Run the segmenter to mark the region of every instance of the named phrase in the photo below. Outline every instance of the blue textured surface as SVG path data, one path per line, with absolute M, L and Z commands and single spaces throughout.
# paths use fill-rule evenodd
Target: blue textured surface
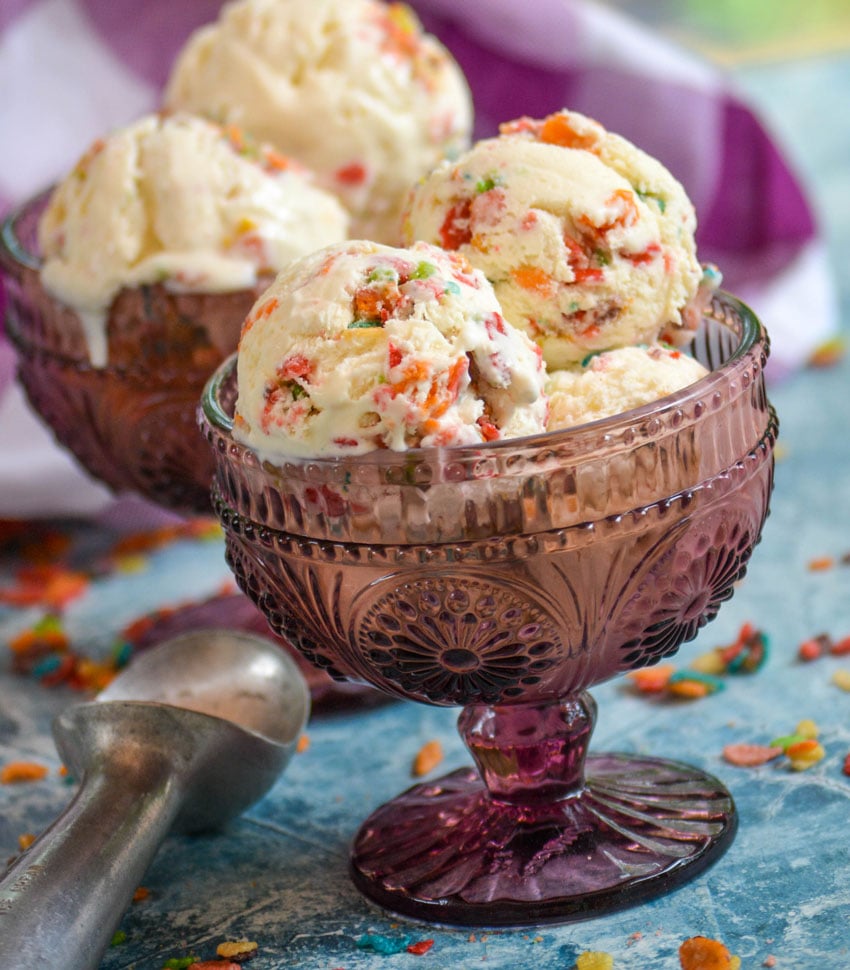
M 740 811 L 740 830 L 728 853 L 708 872 L 673 894 L 622 913 L 562 927 L 485 933 L 424 927 L 391 918 L 359 896 L 347 878 L 348 843 L 369 811 L 411 784 L 410 763 L 424 742 L 438 738 L 446 756 L 436 773 L 468 763 L 454 726 L 457 712 L 399 703 L 360 713 L 314 718 L 308 729 L 310 743 L 266 798 L 219 836 L 168 839 L 144 881 L 151 897 L 132 906 L 122 924 L 127 941 L 108 951 L 105 970 L 160 968 L 166 959 L 192 953 L 209 959 L 223 939 L 247 938 L 260 944 L 251 968 L 312 968 L 358 970 L 407 966 L 517 968 L 569 970 L 582 949 L 613 953 L 617 970 L 678 968 L 677 949 L 683 938 L 697 934 L 720 938 L 750 969 L 774 953 L 778 970 L 846 970 L 850 965 L 850 779 L 841 770 L 850 748 L 850 696 L 830 682 L 837 668 L 850 668 L 850 656 L 801 665 L 795 658 L 799 642 L 822 631 L 839 638 L 850 634 L 850 564 L 812 572 L 810 559 L 850 553 L 850 444 L 847 421 L 850 360 L 835 368 L 801 373 L 771 392 L 780 417 L 782 449 L 771 516 L 745 582 L 717 617 L 674 661 L 680 665 L 712 647 L 732 641 L 743 621 L 750 620 L 769 634 L 772 654 L 756 676 L 729 678 L 726 691 L 696 702 L 653 701 L 630 693 L 622 679 L 593 691 L 601 707 L 593 749 L 639 751 L 693 763 L 719 776 L 730 787 Z M 850 93 L 848 60 L 839 58 L 797 66 L 789 77 L 763 69 L 744 78 L 756 96 L 773 92 L 778 124 L 803 133 L 794 150 L 814 188 L 837 268 L 850 261 L 850 146 L 846 125 L 820 125 L 806 98 Z M 215 543 L 174 543 L 148 558 L 145 572 L 98 581 L 66 614 L 75 639 L 101 651 L 124 622 L 148 609 L 212 593 L 228 574 Z M 48 726 L 53 715 L 80 695 L 11 675 L 5 643 L 37 617 L 37 611 L 0 609 L 0 764 L 25 757 L 59 768 Z M 0 860 L 17 853 L 19 834 L 38 831 L 68 802 L 70 788 L 54 772 L 42 783 L 0 786 Z M 731 767 L 720 756 L 726 742 L 763 742 L 791 731 L 802 717 L 817 720 L 827 757 L 810 770 L 793 773 L 782 760 L 754 769 Z M 356 946 L 359 938 L 369 931 L 435 940 L 428 955 L 381 955 Z M 95 549 L 112 539 L 83 528 L 76 540 Z M 842 295 L 844 321 L 850 320 L 850 284 L 845 272 Z

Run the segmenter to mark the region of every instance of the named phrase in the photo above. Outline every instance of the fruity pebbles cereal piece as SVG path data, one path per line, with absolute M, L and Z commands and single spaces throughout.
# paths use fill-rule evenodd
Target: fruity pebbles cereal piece
M 684 941 L 679 947 L 679 959 L 682 970 L 737 970 L 740 966 L 740 958 L 732 956 L 726 946 L 719 941 L 701 936 L 695 936 Z

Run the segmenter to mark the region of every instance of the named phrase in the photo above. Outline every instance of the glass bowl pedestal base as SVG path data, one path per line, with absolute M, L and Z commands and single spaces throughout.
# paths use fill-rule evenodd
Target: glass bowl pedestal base
M 466 768 L 415 786 L 378 809 L 362 826 L 354 841 L 351 863 L 352 878 L 363 893 L 390 911 L 431 922 L 475 926 L 533 925 L 586 918 L 622 908 L 664 893 L 693 878 L 725 852 L 736 830 L 737 818 L 732 797 L 717 779 L 691 766 L 674 761 L 628 754 L 596 754 L 585 757 L 595 715 L 595 702 L 585 693 L 549 705 L 471 706 L 463 711 L 458 727 L 479 769 Z

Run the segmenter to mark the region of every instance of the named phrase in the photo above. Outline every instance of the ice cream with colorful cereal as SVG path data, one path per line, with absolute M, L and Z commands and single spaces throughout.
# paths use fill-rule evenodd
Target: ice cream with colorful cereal
M 271 462 L 291 457 L 349 456 L 384 448 L 400 451 L 411 447 L 468 444 L 544 432 L 548 408 L 543 389 L 545 373 L 539 348 L 523 333 L 505 322 L 489 282 L 461 256 L 421 242 L 403 250 L 363 240 L 328 247 L 299 260 L 283 272 L 260 298 L 243 324 L 237 363 L 238 394 L 233 435 Z
M 683 188 L 659 162 L 589 118 L 563 110 L 542 120 L 524 118 L 501 125 L 500 136 L 479 142 L 454 162 L 444 162 L 413 189 L 403 221 L 405 241 L 424 240 L 464 254 L 493 284 L 507 320 L 534 336 L 550 369 L 581 361 L 588 353 L 663 339 L 677 343 L 690 338 L 702 275 L 694 243 L 695 212 Z
M 85 329 L 92 364 L 106 364 L 110 307 L 120 291 L 157 285 L 172 293 L 217 294 L 251 291 L 261 281 L 268 282 L 296 257 L 347 236 L 348 215 L 335 197 L 317 186 L 308 170 L 268 147 L 251 141 L 235 128 L 224 129 L 198 117 L 148 115 L 94 143 L 52 195 L 39 223 L 39 244 L 42 254 L 41 283 L 51 296 L 74 311 Z
M 409 187 L 443 158 L 468 148 L 472 115 L 471 98 L 464 76 L 447 50 L 423 30 L 414 13 L 402 3 L 385 3 L 380 0 L 238 0 L 223 7 L 218 20 L 197 30 L 188 40 L 175 63 L 164 97 L 168 106 L 193 111 L 223 123 L 235 123 L 285 153 L 300 159 L 319 174 L 322 186 L 335 192 L 353 215 L 352 235 L 395 245 L 399 242 L 399 216 Z
M 601 419 L 640 407 L 665 397 L 695 382 L 708 373 L 701 363 L 678 348 L 662 344 L 624 347 L 588 356 L 583 362 L 550 373 L 546 382 L 546 391 L 549 398 L 550 408 L 547 430 L 559 430 Z

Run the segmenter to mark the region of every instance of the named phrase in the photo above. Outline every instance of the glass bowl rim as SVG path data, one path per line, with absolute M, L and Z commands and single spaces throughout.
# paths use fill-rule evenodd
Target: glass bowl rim
M 0 264 L 12 273 L 17 265 L 37 271 L 42 267 L 42 258 L 25 246 L 17 230 L 20 220 L 37 208 L 47 202 L 56 187 L 51 185 L 13 208 L 3 219 L 0 228 Z
M 763 326 L 750 307 L 727 291 L 717 290 L 712 299 L 712 307 L 717 303 L 734 310 L 740 321 L 741 330 L 737 345 L 724 362 L 698 380 L 675 392 L 636 408 L 603 418 L 562 429 L 471 444 L 419 447 L 404 450 L 378 449 L 357 455 L 308 457 L 282 455 L 269 462 L 256 455 L 261 464 L 328 467 L 381 465 L 388 466 L 426 462 L 440 454 L 442 460 L 451 459 L 462 461 L 467 458 L 504 457 L 512 452 L 558 449 L 563 443 L 590 435 L 596 440 L 610 436 L 615 437 L 641 422 L 670 413 L 708 394 L 718 385 L 724 383 L 746 358 L 751 356 L 761 340 L 765 357 L 768 349 L 768 338 Z M 206 382 L 200 399 L 200 412 L 210 427 L 255 455 L 252 449 L 232 438 L 233 420 L 220 405 L 220 389 L 233 372 L 238 359 L 238 352 L 233 352 L 219 365 Z M 715 320 L 709 309 L 704 315 Z M 725 325 L 719 320 L 715 321 L 720 327 Z M 763 370 L 763 361 L 756 365 Z

